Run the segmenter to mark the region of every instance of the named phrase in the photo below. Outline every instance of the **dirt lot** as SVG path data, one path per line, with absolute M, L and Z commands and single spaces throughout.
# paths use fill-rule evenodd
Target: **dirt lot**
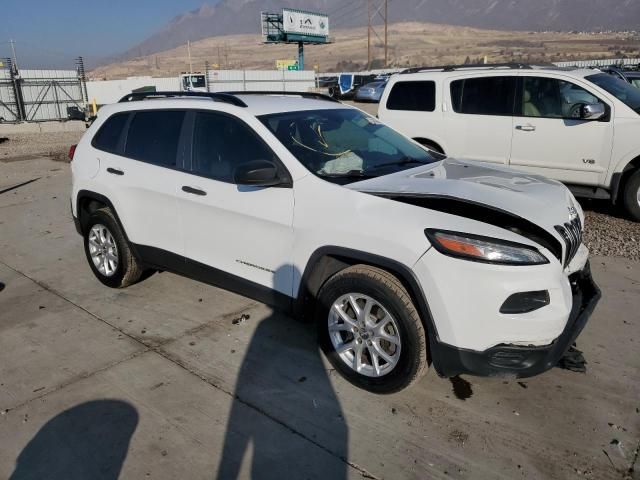
M 380 397 L 356 389 L 336 375 L 316 349 L 313 328 L 245 298 L 168 273 L 160 273 L 126 290 L 108 290 L 92 276 L 69 214 L 69 165 L 45 158 L 0 163 L 0 319 L 0 478 L 119 478 L 193 479 L 218 478 L 515 478 L 640 479 L 634 468 L 640 440 L 640 263 L 604 256 L 592 258 L 594 275 L 605 295 L 578 342 L 588 362 L 586 375 L 557 369 L 538 377 L 520 381 L 468 377 L 453 381 L 438 378 L 432 371 L 413 388 L 397 395 Z

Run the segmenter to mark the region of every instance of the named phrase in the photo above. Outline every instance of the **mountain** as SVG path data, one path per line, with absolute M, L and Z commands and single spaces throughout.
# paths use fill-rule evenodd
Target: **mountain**
M 391 0 L 389 4 L 389 18 L 391 22 L 413 21 L 502 30 L 569 31 L 573 30 L 584 31 L 637 29 L 640 24 L 640 0 Z M 120 55 L 119 59 L 133 58 L 167 50 L 191 41 L 214 36 L 260 32 L 259 12 L 278 12 L 284 7 L 289 7 L 328 13 L 330 17 L 330 26 L 334 29 L 367 25 L 367 0 L 354 0 L 348 3 L 342 0 L 219 0 L 215 5 L 207 4 L 198 9 L 178 16 L 146 40 Z M 383 0 L 373 0 L 374 5 L 380 5 Z

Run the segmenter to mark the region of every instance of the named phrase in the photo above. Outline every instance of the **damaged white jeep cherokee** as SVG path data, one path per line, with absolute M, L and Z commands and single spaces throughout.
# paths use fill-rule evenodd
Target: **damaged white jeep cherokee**
M 528 377 L 553 367 L 582 330 L 601 295 L 590 274 L 587 249 L 582 243 L 583 213 L 571 193 L 559 182 L 494 166 L 440 157 L 360 111 L 315 94 L 190 94 L 185 93 L 130 94 L 120 104 L 104 107 L 73 153 L 72 213 L 90 266 L 99 281 L 111 287 L 125 287 L 141 279 L 146 271 L 167 270 L 232 290 L 279 307 L 293 308 L 297 315 L 312 314 L 317 323 L 320 343 L 334 367 L 355 385 L 377 393 L 397 392 L 421 377 L 430 363 L 442 377 L 463 374 Z

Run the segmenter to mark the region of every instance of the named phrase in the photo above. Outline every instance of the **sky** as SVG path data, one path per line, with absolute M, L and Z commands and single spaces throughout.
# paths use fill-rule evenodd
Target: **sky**
M 161 28 L 175 16 L 197 8 L 204 3 L 216 3 L 209 0 L 2 0 L 0 28 L 0 57 L 11 56 L 10 38 L 14 40 L 18 63 L 21 68 L 57 68 L 72 67 L 76 57 L 82 55 L 89 66 L 105 56 L 121 53 L 149 36 Z

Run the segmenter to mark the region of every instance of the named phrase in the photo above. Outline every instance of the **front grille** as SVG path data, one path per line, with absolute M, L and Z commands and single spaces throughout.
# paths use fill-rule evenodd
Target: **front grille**
M 555 226 L 556 231 L 560 234 L 564 241 L 565 245 L 565 257 L 564 266 L 567 267 L 575 256 L 582 242 L 582 227 L 580 219 L 577 215 L 574 219 L 568 222 L 563 225 Z

